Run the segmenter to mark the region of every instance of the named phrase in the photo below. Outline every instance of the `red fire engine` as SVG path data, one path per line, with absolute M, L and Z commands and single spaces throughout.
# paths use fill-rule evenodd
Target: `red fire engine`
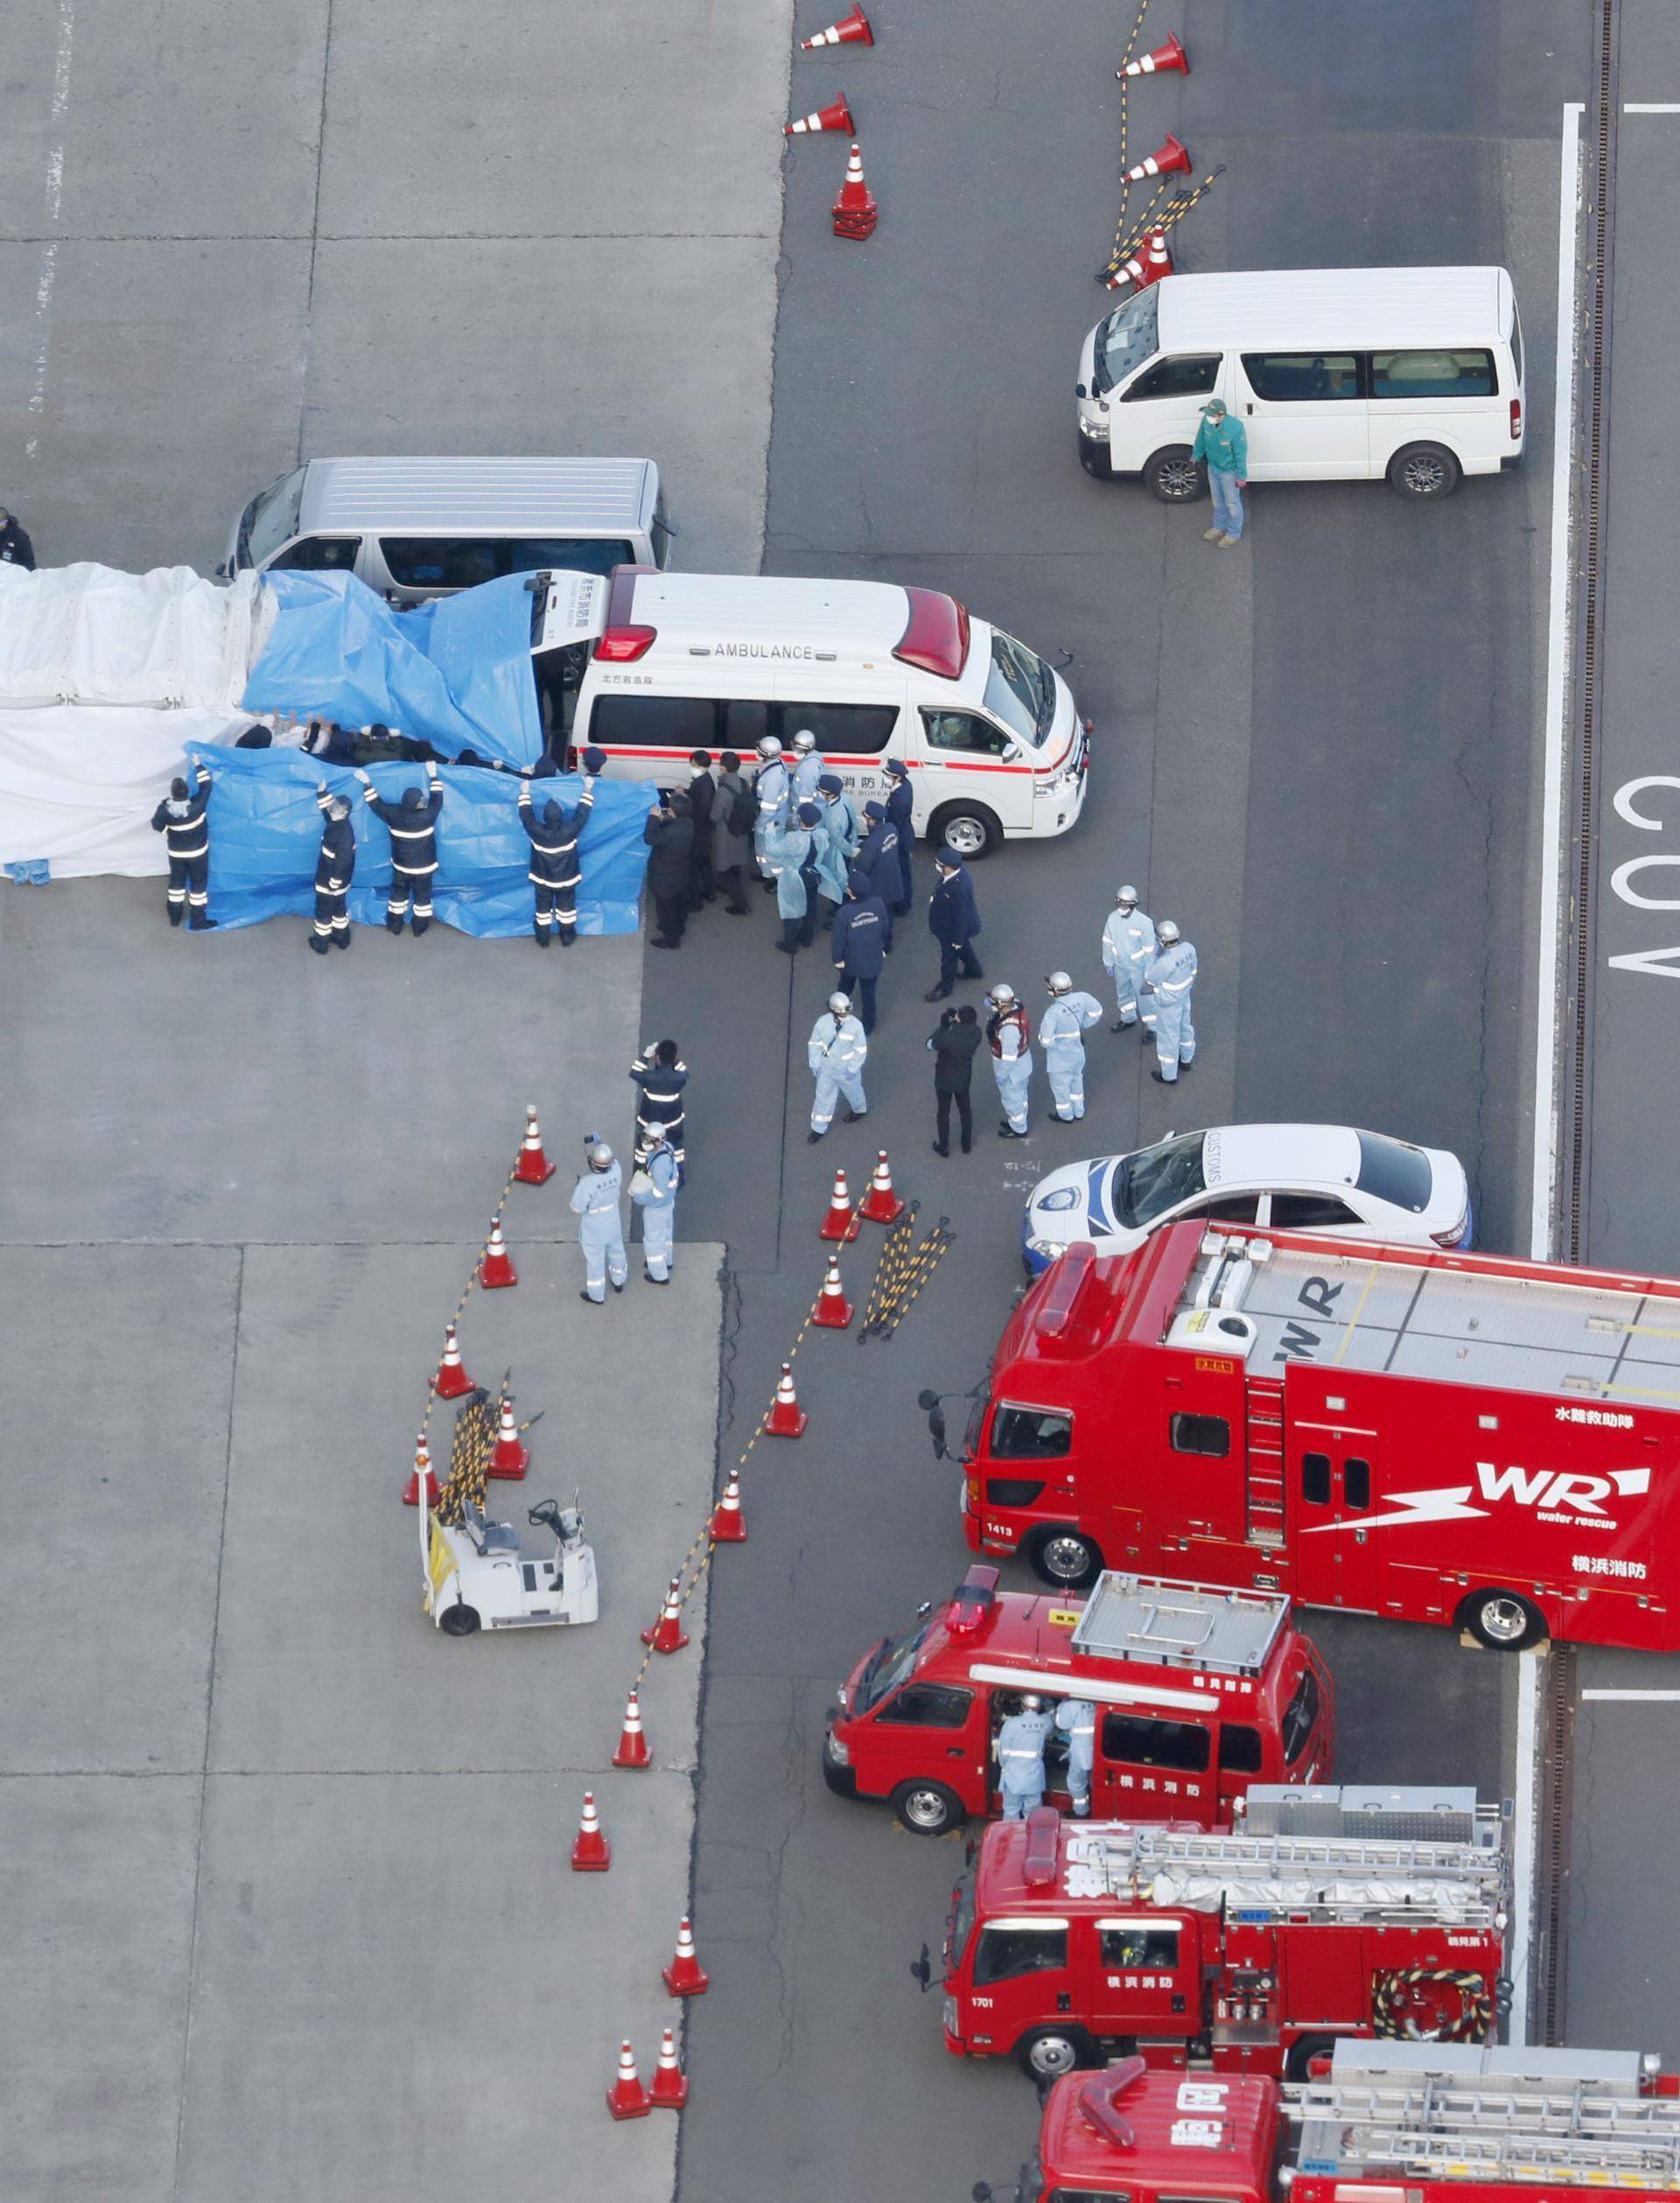
M 1016 2203 L 1556 2203 L 1560 2191 L 1609 2188 L 1637 2203 L 1669 2202 L 1680 2185 L 1680 2102 L 1658 2059 L 1633 2053 L 1488 2046 L 1483 2048 L 1345 2041 L 1337 2045 L 1328 2076 L 1285 2091 L 1263 2079 L 1193 2079 L 1147 2070 L 1142 2059 L 1058 2081 L 1045 2099 L 1038 2147 L 1015 2189 Z M 1003 2203 L 998 2193 L 984 2181 L 972 2189 L 975 2203 Z M 1285 2118 L 1298 2132 L 1278 2164 L 1280 2128 Z
M 998 1592 L 996 1567 L 972 1567 L 949 1601 L 871 1649 L 842 1687 L 827 1730 L 822 1766 L 830 1788 L 843 1795 L 886 1798 L 906 1829 L 932 1835 L 1001 1808 L 994 1743 L 999 1725 L 1032 1693 L 1046 1702 L 1083 1700 L 1096 1709 L 1090 1805 L 1096 1815 L 1172 1818 L 1205 1828 L 1228 1823 L 1233 1805 L 1254 1781 L 1311 1784 L 1334 1772 L 1335 1689 L 1316 1647 L 1292 1626 L 1287 1598 L 1117 1575 L 1102 1577 L 1088 1598 Z
M 1492 2027 L 1500 1990 L 1508 1881 L 1501 1815 L 1463 1791 L 1254 1787 L 1231 1832 L 1211 1833 L 1176 1824 L 1064 1822 L 1048 1809 L 985 1830 L 974 1867 L 955 1891 L 945 1951 L 944 2040 L 953 2055 L 1013 2055 L 1031 2076 L 1045 2081 L 1109 2054 L 1139 2053 L 1147 2065 L 1300 2076 L 1341 2037 L 1375 2034 L 1437 2041 L 1478 2040 Z M 928 1985 L 926 1950 L 914 1970 Z
M 1183 1571 L 1206 1582 L 1284 1591 L 1305 1603 L 1467 1627 L 1486 1645 L 1518 1647 L 1544 1635 L 1656 1651 L 1680 1648 L 1666 1584 L 1680 1542 L 1664 1528 L 1670 1496 L 1680 1493 L 1680 1283 L 1490 1257 L 1187 1224 L 1170 1227 L 1128 1257 L 1099 1260 L 1088 1242 L 1069 1248 L 1028 1293 L 1004 1334 L 967 1448 L 964 1528 L 975 1550 L 1026 1554 L 1046 1581 L 1077 1586 L 1103 1566 Z

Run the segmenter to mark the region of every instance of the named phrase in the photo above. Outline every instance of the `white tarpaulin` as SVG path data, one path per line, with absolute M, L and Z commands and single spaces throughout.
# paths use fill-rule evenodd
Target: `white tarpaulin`
M 249 720 L 219 711 L 157 710 L 71 706 L 23 711 L 0 709 L 0 865 L 46 860 L 56 878 L 112 873 L 139 876 L 166 870 L 163 837 L 150 829 L 150 819 L 172 778 L 186 771 L 185 745 L 229 741 Z
M 229 586 L 209 582 L 184 566 L 131 576 L 90 563 L 33 572 L 0 563 L 0 710 L 113 705 L 234 714 L 274 618 L 272 598 L 255 575 L 243 575 Z

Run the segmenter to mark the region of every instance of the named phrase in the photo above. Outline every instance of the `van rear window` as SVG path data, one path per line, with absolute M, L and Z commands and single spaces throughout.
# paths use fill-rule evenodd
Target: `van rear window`
M 1497 375 L 1492 352 L 1485 349 L 1378 352 L 1372 354 L 1371 395 L 1377 400 L 1491 396 L 1498 395 Z
M 513 574 L 548 570 L 572 570 L 605 576 L 616 565 L 633 563 L 635 556 L 628 541 L 585 538 L 380 538 L 381 553 L 394 582 L 400 587 L 432 590 L 463 590 Z

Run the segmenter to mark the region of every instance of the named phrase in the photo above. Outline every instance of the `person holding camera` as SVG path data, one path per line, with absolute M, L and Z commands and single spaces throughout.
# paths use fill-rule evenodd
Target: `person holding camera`
M 687 794 L 661 790 L 659 804 L 645 822 L 643 837 L 651 850 L 648 871 L 648 887 L 657 912 L 658 929 L 650 944 L 656 948 L 675 949 L 680 947 L 690 912 L 694 827 Z
M 983 1038 L 975 1009 L 969 1004 L 947 1009 L 942 1015 L 939 1026 L 925 1045 L 934 1055 L 934 1088 L 936 1105 L 936 1136 L 933 1150 L 942 1157 L 948 1156 L 950 1116 L 954 1103 L 957 1113 L 962 1152 L 971 1151 L 973 1129 L 970 1089 L 974 1059 Z

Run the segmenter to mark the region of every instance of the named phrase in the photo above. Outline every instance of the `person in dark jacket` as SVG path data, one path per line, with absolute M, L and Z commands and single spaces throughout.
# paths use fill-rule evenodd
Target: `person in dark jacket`
M 680 947 L 689 912 L 694 826 L 686 794 L 674 791 L 648 816 L 643 838 L 652 851 L 648 868 L 648 887 L 657 910 L 658 929 L 650 944 L 656 948 L 675 949 Z
M 884 804 L 872 798 L 864 805 L 864 834 L 856 858 L 857 868 L 869 875 L 873 892 L 879 896 L 890 913 L 900 897 L 902 878 L 899 861 L 897 830 L 887 818 Z
M 716 787 L 712 812 L 712 870 L 715 886 L 729 893 L 729 915 L 749 915 L 744 892 L 745 869 L 752 845 L 753 798 L 741 773 L 741 761 L 738 753 L 726 750 L 720 754 L 720 776 Z
M 346 895 L 354 874 L 356 843 L 348 798 L 331 793 L 324 781 L 318 784 L 317 802 L 325 821 L 314 883 L 314 915 L 309 946 L 316 954 L 326 955 L 335 939 L 341 948 L 348 948 L 351 938 Z
M 974 1007 L 966 1004 L 943 1011 L 939 1027 L 926 1044 L 935 1058 L 936 1137 L 933 1150 L 942 1157 L 948 1156 L 949 1122 L 953 1102 L 958 1115 L 961 1151 L 967 1154 L 971 1150 L 973 1131 L 970 1092 L 973 1061 L 983 1038 Z
M 635 1161 L 641 1165 L 661 1138 L 668 1143 L 677 1165 L 679 1185 L 686 1165 L 684 1090 L 690 1075 L 674 1039 L 667 1039 L 644 1048 L 633 1063 L 629 1074 L 639 1088 Z
M 858 1000 L 860 1022 L 866 1036 L 874 1031 L 877 983 L 892 947 L 892 921 L 885 902 L 874 891 L 868 875 L 860 869 L 854 869 L 848 878 L 846 895 L 833 926 L 833 958 L 840 976 L 837 990 Z
M 897 855 L 901 883 L 897 895 L 886 897 L 893 915 L 902 915 L 909 912 L 914 898 L 912 853 L 915 835 L 914 822 L 914 796 L 907 767 L 900 759 L 889 760 L 885 768 L 890 784 L 886 801 L 886 816 L 897 835 Z
M 690 758 L 692 777 L 687 792 L 693 829 L 690 870 L 690 907 L 692 912 L 716 899 L 712 871 L 712 823 L 717 792 L 710 771 L 711 759 L 709 752 L 696 749 Z
M 202 762 L 195 767 L 192 791 L 184 777 L 172 780 L 170 794 L 157 806 L 150 822 L 153 829 L 164 834 L 169 871 L 166 900 L 170 925 L 179 927 L 184 907 L 190 907 L 189 927 L 192 930 L 214 929 L 216 922 L 207 915 L 208 804 L 213 778 Z
M 943 850 L 935 859 L 937 884 L 929 903 L 928 927 L 941 947 L 940 980 L 924 998 L 931 1002 L 950 995 L 961 969 L 962 976 L 976 979 L 984 976 L 971 944 L 982 927 L 970 877 L 960 860 Z
M 393 875 L 388 896 L 386 920 L 388 930 L 400 936 L 412 901 L 412 934 L 417 939 L 427 930 L 433 913 L 432 882 L 438 867 L 436 827 L 444 802 L 444 792 L 436 765 L 427 764 L 429 787 L 424 797 L 416 787 L 406 788 L 399 805 L 380 799 L 366 771 L 359 769 L 355 777 L 364 784 L 365 798 L 376 816 L 385 823 L 391 836 Z
M 594 805 L 597 774 L 606 761 L 605 752 L 591 747 L 584 755 L 584 772 L 579 801 L 570 811 L 553 796 L 545 796 L 539 810 L 529 782 L 522 783 L 517 801 L 519 819 L 532 845 L 528 877 L 534 887 L 533 936 L 546 949 L 556 931 L 562 946 L 570 947 L 576 939 L 578 892 L 583 879 L 578 843 Z M 533 777 L 545 779 L 554 777 L 553 760 L 544 759 Z
M 14 516 L 4 507 L 0 507 L 0 562 L 15 565 L 25 570 L 35 570 L 36 561 L 31 539 Z

